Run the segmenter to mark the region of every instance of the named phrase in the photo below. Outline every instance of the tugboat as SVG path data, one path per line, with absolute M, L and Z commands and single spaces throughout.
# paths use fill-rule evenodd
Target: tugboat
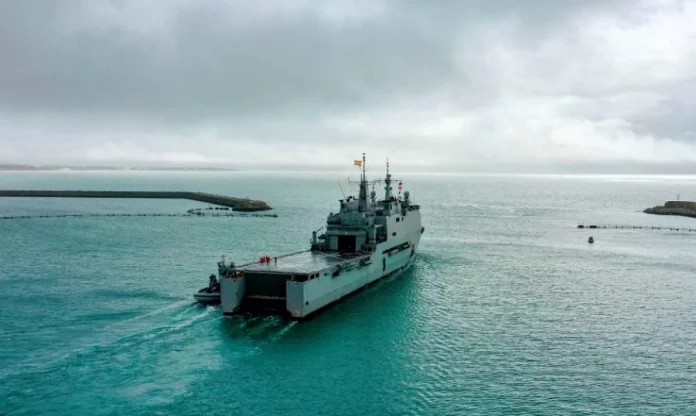
M 588 243 L 592 244 L 593 242 L 594 244 L 594 239 L 591 235 L 588 240 Z

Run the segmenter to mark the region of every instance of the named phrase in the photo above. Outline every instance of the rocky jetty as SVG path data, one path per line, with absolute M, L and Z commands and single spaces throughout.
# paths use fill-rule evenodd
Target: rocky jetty
M 696 202 L 688 201 L 668 201 L 662 206 L 657 206 L 645 209 L 644 213 L 660 215 L 675 215 L 696 218 Z
M 262 201 L 245 198 L 238 198 L 213 194 L 197 192 L 157 191 L 95 191 L 73 190 L 0 190 L 0 197 L 49 197 L 72 198 L 131 198 L 154 199 L 187 199 L 231 208 L 235 211 L 242 211 L 246 212 L 259 211 L 263 211 L 272 209 L 266 202 Z

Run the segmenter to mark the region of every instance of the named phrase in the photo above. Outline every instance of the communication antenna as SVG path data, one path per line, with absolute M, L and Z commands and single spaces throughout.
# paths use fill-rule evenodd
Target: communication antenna
M 344 197 L 344 199 L 348 199 L 347 198 L 344 192 L 341 184 L 339 183 L 341 182 L 338 183 L 342 193 Z
M 366 162 L 365 153 L 363 153 L 362 162 L 362 181 L 365 181 L 366 179 Z

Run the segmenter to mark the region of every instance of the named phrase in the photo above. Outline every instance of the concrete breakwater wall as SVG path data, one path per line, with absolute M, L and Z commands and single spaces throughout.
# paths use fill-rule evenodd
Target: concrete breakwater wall
M 668 201 L 662 206 L 657 206 L 645 209 L 644 213 L 660 215 L 672 215 L 689 217 L 696 218 L 696 202 L 690 201 Z
M 262 211 L 272 209 L 266 202 L 244 198 L 238 198 L 213 194 L 197 192 L 165 191 L 95 191 L 73 190 L 0 190 L 0 197 L 48 197 L 71 198 L 129 198 L 152 199 L 187 199 L 231 208 L 235 211 Z

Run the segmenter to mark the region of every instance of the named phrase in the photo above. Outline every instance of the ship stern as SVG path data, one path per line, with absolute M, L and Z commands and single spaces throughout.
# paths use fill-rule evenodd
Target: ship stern
M 286 308 L 291 317 L 297 319 L 305 317 L 307 313 L 305 308 L 309 305 L 305 300 L 305 289 L 306 283 L 302 282 L 288 281 L 286 285 Z
M 233 277 L 223 277 L 220 281 L 220 299 L 223 312 L 224 315 L 231 315 L 239 311 L 241 303 L 246 293 L 246 278 L 242 275 L 238 275 Z

